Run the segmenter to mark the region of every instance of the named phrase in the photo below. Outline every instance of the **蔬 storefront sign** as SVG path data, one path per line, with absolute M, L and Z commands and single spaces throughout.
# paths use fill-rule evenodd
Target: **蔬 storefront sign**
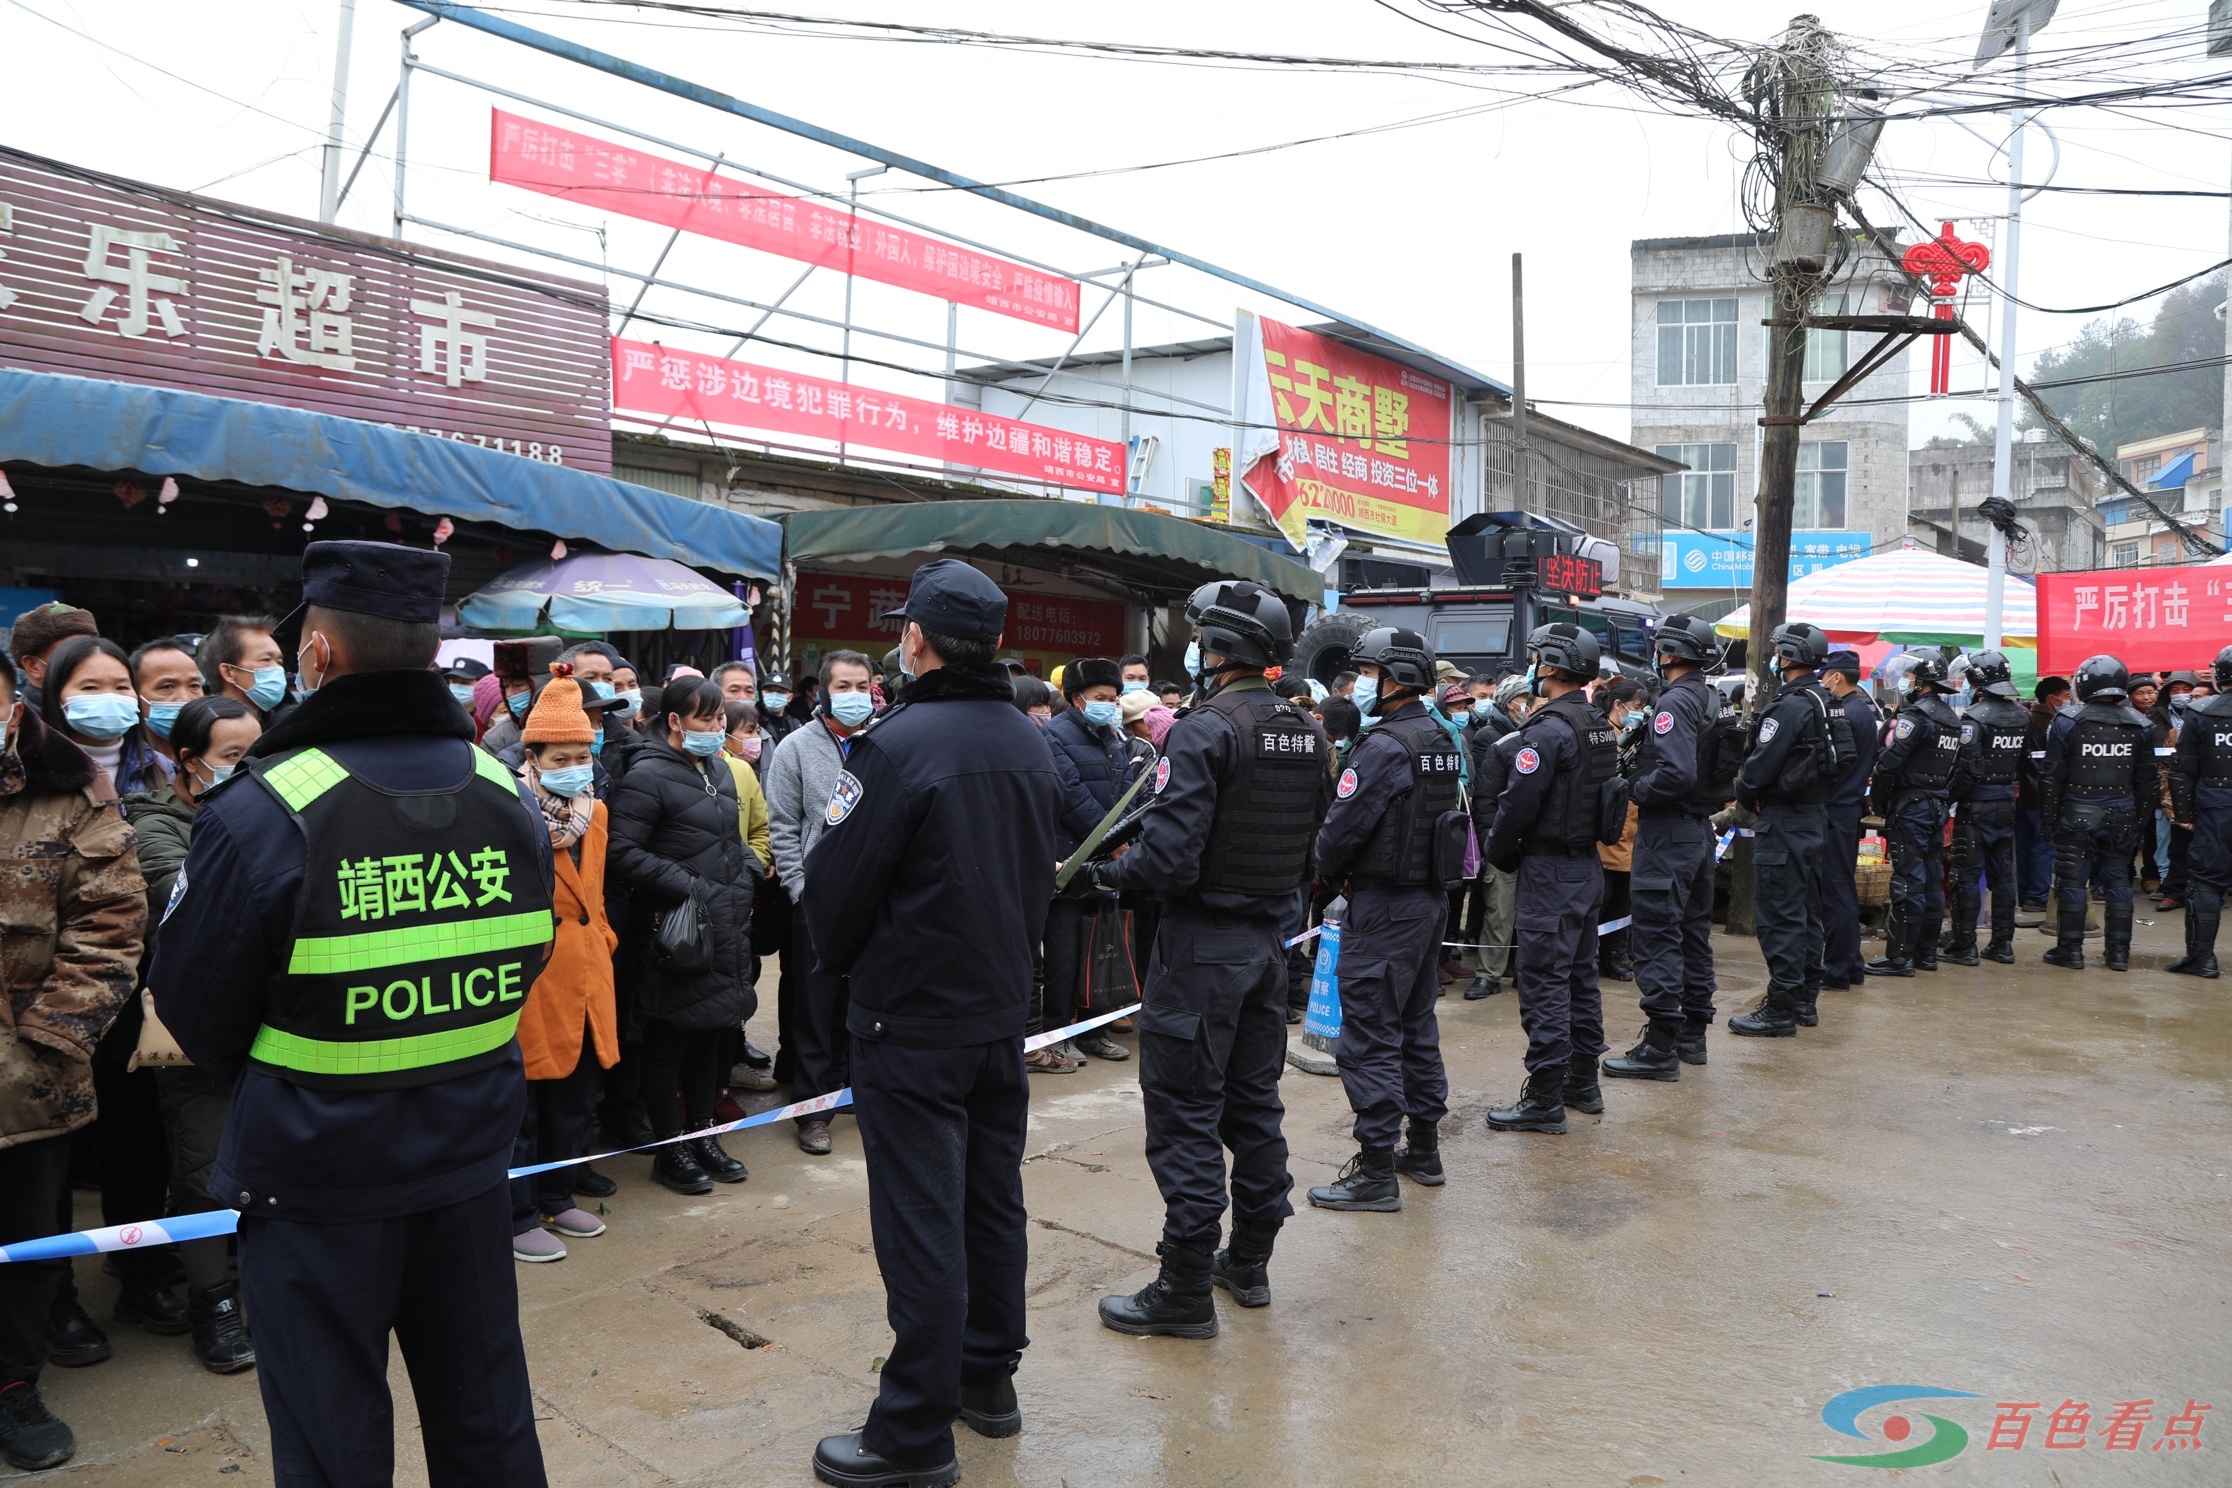
M 2070 674 L 2089 655 L 2111 653 L 2133 670 L 2206 669 L 2221 648 L 2232 643 L 2232 567 L 2202 566 L 2038 574 L 2036 580 L 2039 629 L 2039 669 L 2042 674 Z
M 362 419 L 597 472 L 611 469 L 605 296 L 601 288 L 506 265 L 495 265 L 88 172 L 0 148 L 0 365 L 193 391 Z

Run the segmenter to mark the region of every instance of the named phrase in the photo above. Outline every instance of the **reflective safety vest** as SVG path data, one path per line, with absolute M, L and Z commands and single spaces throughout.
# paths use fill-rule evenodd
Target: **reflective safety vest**
M 302 1085 L 340 1089 L 393 1089 L 433 1083 L 499 1062 L 513 1042 L 520 1012 L 553 935 L 551 895 L 541 870 L 537 825 L 522 806 L 515 779 L 489 754 L 472 747 L 472 772 L 454 788 L 431 791 L 389 791 L 364 780 L 323 750 L 310 748 L 269 761 L 249 761 L 247 770 L 282 802 L 306 837 L 307 861 L 286 968 L 269 990 L 267 1016 L 250 1049 L 250 1064 Z

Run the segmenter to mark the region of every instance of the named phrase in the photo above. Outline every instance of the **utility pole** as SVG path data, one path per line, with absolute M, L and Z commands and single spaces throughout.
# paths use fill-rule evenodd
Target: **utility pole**
M 1512 288 L 1513 395 L 1512 414 L 1514 510 L 1528 511 L 1531 492 L 1529 481 L 1527 410 L 1525 369 L 1522 253 L 1513 252 L 1511 265 Z
M 339 0 L 335 69 L 331 93 L 328 138 L 324 147 L 319 222 L 331 224 L 336 218 L 340 190 L 351 51 L 356 0 Z

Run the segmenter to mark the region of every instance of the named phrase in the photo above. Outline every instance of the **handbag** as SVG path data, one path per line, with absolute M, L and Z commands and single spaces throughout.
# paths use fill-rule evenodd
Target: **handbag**
M 687 973 L 706 969 L 715 958 L 710 928 L 705 925 L 696 894 L 693 890 L 680 904 L 654 914 L 651 939 L 651 961 L 658 970 L 675 973 Z
M 143 988 L 140 993 L 143 1021 L 136 1047 L 128 1062 L 128 1070 L 147 1068 L 191 1068 L 192 1062 L 157 1016 L 151 991 Z
M 1124 1008 L 1140 1001 L 1139 984 L 1133 960 L 1130 913 L 1112 903 L 1097 906 L 1086 929 L 1087 943 L 1080 976 L 1082 984 L 1075 995 L 1079 1016 L 1090 1017 Z

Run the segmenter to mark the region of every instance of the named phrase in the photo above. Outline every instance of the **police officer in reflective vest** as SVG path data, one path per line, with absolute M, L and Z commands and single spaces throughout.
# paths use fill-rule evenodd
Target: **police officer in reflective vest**
M 1716 723 L 1722 708 L 1720 694 L 1705 681 L 1705 668 L 1719 664 L 1723 653 L 1709 622 L 1687 613 L 1662 620 L 1655 643 L 1657 669 L 1666 684 L 1642 739 L 1630 791 L 1640 811 L 1630 877 L 1634 973 L 1647 1023 L 1641 1041 L 1624 1055 L 1603 1061 L 1606 1076 L 1677 1081 L 1681 1063 L 1706 1064 L 1706 1031 L 1714 1020 L 1716 983 L 1711 943 L 1715 858 L 1710 816 L 1726 805 L 1733 781 L 1716 776 Z
M 1357 703 L 1367 719 L 1378 719 L 1349 757 L 1316 845 L 1319 877 L 1346 883 L 1349 905 L 1342 929 L 1339 980 L 1342 1020 L 1336 1059 L 1352 1110 L 1358 1152 L 1334 1183 L 1309 1190 L 1312 1205 L 1335 1210 L 1396 1211 L 1402 1207 L 1398 1171 L 1429 1187 L 1443 1184 L 1437 1125 L 1446 1113 L 1448 1085 L 1440 1052 L 1435 1005 L 1449 881 L 1462 879 L 1466 818 L 1460 813 L 1460 758 L 1457 746 L 1421 700 L 1434 684 L 1435 659 L 1421 634 L 1382 626 L 1363 635 L 1354 652 Z M 1399 1152 L 1395 1142 L 1407 1116 L 1407 1140 Z
M 1798 1026 L 1815 1026 L 1822 975 L 1821 862 L 1826 836 L 1825 800 L 1851 754 L 1848 728 L 1838 728 L 1845 715 L 1816 678 L 1828 655 L 1827 634 L 1809 623 L 1793 622 L 1775 628 L 1768 639 L 1782 684 L 1759 718 L 1751 747 L 1737 780 L 1737 801 L 1757 813 L 1753 851 L 1757 932 L 1769 974 L 1769 986 L 1758 1007 L 1728 1020 L 1731 1033 L 1757 1037 L 1794 1037 Z
M 1200 699 L 1172 724 L 1152 781 L 1153 801 L 1128 853 L 1091 868 L 1096 886 L 1162 895 L 1163 911 L 1138 1017 L 1146 1158 L 1166 1205 L 1159 1276 L 1136 1294 L 1105 1298 L 1098 1309 L 1103 1324 L 1119 1332 L 1207 1338 L 1217 1334 L 1212 1281 L 1245 1307 L 1269 1303 L 1267 1266 L 1279 1228 L 1293 1212 L 1279 1081 L 1285 1058 L 1286 961 L 1278 928 L 1312 870 L 1312 846 L 1332 795 L 1327 742 L 1312 718 L 1272 691 L 1262 672 L 1292 656 L 1292 620 L 1282 600 L 1251 582 L 1226 580 L 1197 588 L 1185 610 L 1195 634 L 1185 662 Z M 1216 1249 L 1227 1198 L 1225 1149 L 1232 1151 L 1230 1244 Z
M 1910 977 L 1918 970 L 1937 970 L 1937 945 L 1945 914 L 1942 846 L 1952 768 L 1962 746 L 1961 723 L 1943 696 L 1948 671 L 1941 657 L 1924 653 L 1900 681 L 1905 700 L 1874 770 L 1875 792 L 1885 822 L 1893 871 L 1884 955 L 1867 963 L 1868 975 Z
M 2039 774 L 2043 821 L 2054 829 L 2056 890 L 2059 913 L 2057 945 L 2042 958 L 2049 964 L 2082 970 L 2084 921 L 2090 887 L 2097 876 L 2105 898 L 2104 962 L 2111 971 L 2128 971 L 2134 912 L 2130 872 L 2142 811 L 2159 789 L 2159 771 L 2151 751 L 2152 723 L 2128 704 L 2128 672 L 2114 656 L 2097 655 L 2082 662 L 2072 678 L 2077 705 L 2056 715 L 2048 730 Z
M 1976 927 L 1981 907 L 1979 872 L 1991 891 L 1991 937 L 1980 958 L 2012 965 L 2017 889 L 2014 870 L 2014 830 L 2017 783 L 2024 760 L 2029 711 L 2018 704 L 2008 661 L 1999 651 L 1984 651 L 1971 656 L 1965 676 L 1973 698 L 1962 721 L 1962 742 L 1949 792 L 1956 805 L 1952 850 L 1953 935 L 1945 956 L 1956 965 L 1978 965 Z
M 253 746 L 237 775 L 205 796 L 159 937 L 149 978 L 160 1017 L 198 1067 L 236 1082 L 210 1189 L 239 1208 L 239 1268 L 279 1480 L 302 1485 L 388 1485 L 394 1443 L 386 1351 L 392 1330 L 410 1367 L 431 1483 L 438 1488 L 528 1488 L 545 1482 L 519 1328 L 506 1168 L 526 1094 L 515 1026 L 553 935 L 549 837 L 517 779 L 472 743 L 472 723 L 433 669 L 449 556 L 381 543 L 329 540 L 304 550 L 303 604 L 279 629 L 293 644 L 304 700 Z
M 2214 949 L 2227 888 L 2232 886 L 2232 645 L 2214 659 L 2215 692 L 2187 706 L 2169 771 L 2176 830 L 2190 832 L 2185 953 L 2165 966 L 2165 971 L 2214 979 L 2220 975 Z
M 1601 652 L 1594 634 L 1568 622 L 1538 626 L 1528 637 L 1532 691 L 1547 700 L 1527 719 L 1483 854 L 1504 871 L 1517 871 L 1515 947 L 1520 1018 L 1528 1039 L 1525 1087 L 1513 1105 L 1488 1111 L 1487 1123 L 1492 1130 L 1566 1132 L 1566 1106 L 1594 1115 L 1603 1111 L 1596 1061 L 1605 1051 L 1596 963 L 1596 917 L 1604 889 L 1599 846 L 1603 786 L 1618 777 L 1617 739 L 1608 721 L 1590 705 L 1583 688 L 1598 675 Z

